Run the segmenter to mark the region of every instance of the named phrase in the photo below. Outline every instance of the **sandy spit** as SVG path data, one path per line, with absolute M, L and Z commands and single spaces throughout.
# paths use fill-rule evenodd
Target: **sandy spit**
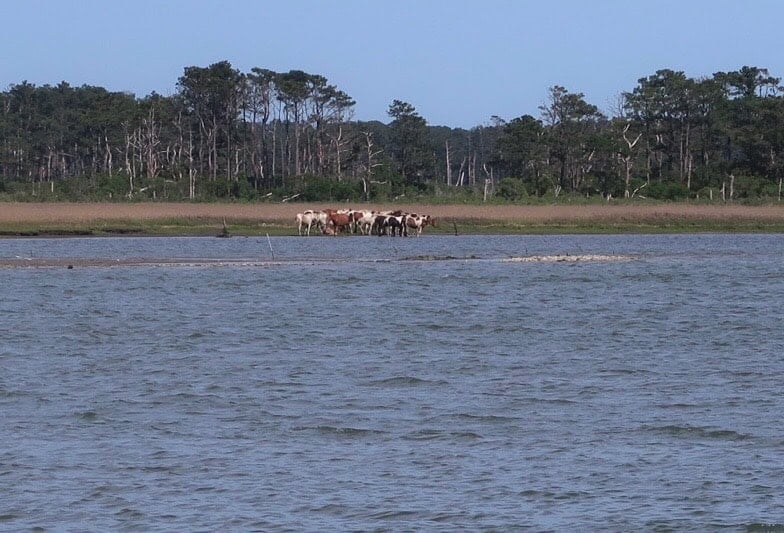
M 516 257 L 501 259 L 500 262 L 524 263 L 531 262 L 601 262 L 626 261 L 630 261 L 634 259 L 632 256 L 624 255 L 608 255 L 586 254 L 580 255 L 546 255 L 532 256 Z

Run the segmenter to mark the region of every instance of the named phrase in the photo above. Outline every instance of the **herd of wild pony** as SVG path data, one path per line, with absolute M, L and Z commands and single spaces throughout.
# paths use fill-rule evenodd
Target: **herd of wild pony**
M 341 233 L 355 233 L 359 231 L 362 235 L 395 236 L 408 236 L 410 232 L 416 236 L 420 236 L 425 226 L 430 225 L 435 226 L 435 219 L 430 216 L 400 211 L 379 211 L 344 209 L 339 210 L 329 209 L 318 211 L 309 210 L 296 214 L 296 219 L 299 235 L 310 235 L 311 228 L 315 226 L 325 235 L 337 235 Z

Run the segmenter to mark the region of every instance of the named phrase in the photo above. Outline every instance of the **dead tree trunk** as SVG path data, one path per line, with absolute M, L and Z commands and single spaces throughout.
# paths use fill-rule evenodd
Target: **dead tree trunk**
M 456 186 L 462 186 L 464 185 L 464 181 L 465 173 L 464 171 L 467 160 L 468 159 L 464 156 L 461 162 L 461 164 L 458 173 L 458 179 L 456 183 Z
M 191 130 L 189 130 L 188 148 L 186 153 L 188 162 L 189 190 L 189 199 L 194 200 L 195 198 L 195 189 L 196 171 L 193 153 L 194 146 L 193 145 L 193 134 Z
M 488 195 L 492 195 L 494 192 L 494 182 L 493 171 L 492 166 L 489 171 L 486 162 L 483 166 L 483 170 L 486 176 L 484 182 L 483 198 L 483 202 L 486 202 Z
M 373 169 L 381 165 L 381 163 L 374 163 L 375 158 L 383 152 L 383 150 L 374 150 L 373 132 L 363 132 L 365 139 L 367 160 L 366 175 L 363 175 L 362 179 L 363 185 L 363 191 L 366 201 L 370 201 L 370 185 L 372 182 Z
M 731 202 L 734 196 L 734 182 L 735 178 L 734 174 L 730 174 L 730 186 L 729 197 Z
M 627 123 L 623 130 L 622 136 L 628 148 L 628 153 L 624 154 L 621 158 L 624 163 L 625 169 L 625 189 L 624 194 L 625 198 L 630 198 L 630 185 L 631 173 L 633 166 L 633 149 L 638 143 L 642 136 L 642 132 L 632 141 L 627 137 L 627 133 L 630 127 L 631 123 Z
M 449 143 L 447 139 L 445 142 L 446 172 L 446 182 L 447 186 L 451 186 L 452 184 L 451 165 L 450 160 L 450 156 Z

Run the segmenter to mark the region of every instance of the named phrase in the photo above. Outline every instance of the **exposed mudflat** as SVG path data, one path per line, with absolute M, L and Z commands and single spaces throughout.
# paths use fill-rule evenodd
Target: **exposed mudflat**
M 286 260 L 282 261 L 268 260 L 197 258 L 76 258 L 18 257 L 16 258 L 0 258 L 0 268 L 58 268 L 95 267 L 99 268 L 120 267 L 149 267 L 153 266 L 166 267 L 270 267 L 292 265 L 338 264 L 341 260 L 332 259 L 320 261 L 316 260 Z M 399 261 L 416 262 L 443 261 L 473 261 L 478 260 L 505 263 L 544 262 L 603 262 L 632 260 L 633 256 L 621 255 L 609 255 L 583 254 L 581 255 L 536 255 L 517 257 L 484 259 L 477 257 L 459 257 L 421 256 L 398 259 L 369 259 L 354 258 L 342 261 L 348 263 L 374 263 Z

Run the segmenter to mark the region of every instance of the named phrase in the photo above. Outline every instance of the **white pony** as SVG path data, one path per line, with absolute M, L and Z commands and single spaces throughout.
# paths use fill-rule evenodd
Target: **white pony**
M 311 228 L 313 225 L 318 223 L 318 214 L 310 210 L 308 210 L 303 213 L 299 213 L 296 215 L 296 219 L 298 230 L 298 234 L 302 237 L 302 230 L 303 226 L 306 226 L 306 235 L 309 236 Z

